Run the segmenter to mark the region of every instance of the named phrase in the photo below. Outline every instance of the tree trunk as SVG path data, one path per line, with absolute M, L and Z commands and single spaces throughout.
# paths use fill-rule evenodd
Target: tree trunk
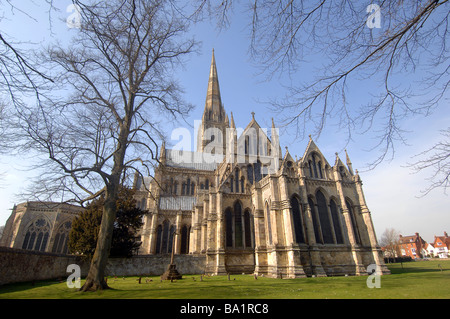
M 96 247 L 91 263 L 88 275 L 85 284 L 81 287 L 80 291 L 86 292 L 87 291 L 93 291 L 107 289 L 109 288 L 104 278 L 106 266 L 111 246 L 114 223 L 116 215 L 116 200 L 118 192 L 118 183 L 113 183 L 116 185 L 112 185 L 107 190 L 103 211 L 102 220 Z
M 114 163 L 111 174 L 106 185 L 106 195 L 103 210 L 102 220 L 96 247 L 91 263 L 88 275 L 85 284 L 81 287 L 80 292 L 93 291 L 105 289 L 109 289 L 104 277 L 106 266 L 110 251 L 112 240 L 113 231 L 117 208 L 117 202 L 119 191 L 120 181 L 120 177 L 123 171 L 123 166 L 126 150 L 127 140 L 130 128 L 129 121 L 125 121 L 125 125 L 121 126 L 118 139 L 119 143 L 114 156 Z

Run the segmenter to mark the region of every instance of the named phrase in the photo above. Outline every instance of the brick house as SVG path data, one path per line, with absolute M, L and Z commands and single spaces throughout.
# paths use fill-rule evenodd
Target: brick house
M 425 249 L 426 242 L 420 237 L 419 233 L 416 232 L 415 235 L 408 236 L 404 236 L 400 235 L 398 246 L 398 252 L 399 256 L 408 256 L 414 259 L 417 258 L 421 258 L 423 257 L 422 253 L 422 249 Z
M 444 236 L 435 236 L 435 237 L 433 245 L 434 249 L 434 257 L 444 258 L 448 258 L 449 251 L 450 245 L 450 236 L 449 238 L 447 232 L 444 232 Z

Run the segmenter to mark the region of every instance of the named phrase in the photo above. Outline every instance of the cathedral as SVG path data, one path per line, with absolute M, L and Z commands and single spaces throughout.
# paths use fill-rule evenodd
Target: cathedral
M 205 106 L 201 123 L 198 130 L 196 151 L 172 149 L 161 146 L 159 164 L 152 178 L 135 178 L 134 185 L 139 206 L 148 210 L 141 233 L 142 244 L 139 253 L 146 255 L 175 253 L 206 256 L 205 274 L 220 275 L 231 273 L 251 273 L 271 277 L 292 278 L 312 276 L 365 275 L 369 265 L 376 265 L 381 273 L 388 274 L 377 240 L 371 216 L 364 197 L 361 178 L 353 168 L 347 152 L 345 165 L 336 152 L 334 163 L 329 163 L 311 137 L 301 158 L 294 159 L 286 147 L 284 154 L 280 145 L 278 130 L 272 121 L 272 129 L 261 128 L 252 112 L 251 121 L 238 137 L 232 112 L 229 117 L 222 104 L 217 68 L 213 50 Z

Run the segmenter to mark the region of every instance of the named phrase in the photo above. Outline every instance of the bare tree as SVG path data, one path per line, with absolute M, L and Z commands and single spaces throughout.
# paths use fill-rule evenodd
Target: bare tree
M 400 232 L 397 230 L 393 228 L 387 228 L 383 233 L 380 239 L 380 246 L 384 247 L 386 252 L 387 252 L 388 258 L 394 258 L 397 256 L 398 252 L 398 248 L 400 236 Z
M 0 30 L 0 93 L 1 97 L 0 102 L 0 153 L 8 152 L 13 153 L 15 144 L 12 135 L 13 122 L 15 118 L 15 107 L 22 107 L 25 99 L 30 96 L 34 96 L 36 100 L 40 100 L 41 96 L 40 86 L 44 83 L 53 81 L 50 77 L 37 67 L 35 61 L 31 56 L 30 50 L 22 48 L 29 43 L 20 39 L 14 39 L 2 30 Z M 0 8 L 15 14 L 25 15 L 27 19 L 34 20 L 33 13 L 27 12 L 21 9 L 10 0 L 0 0 Z M 53 0 L 45 0 L 50 12 L 54 8 L 53 4 Z M 5 19 L 5 14 L 0 15 L 0 22 Z M 4 172 L 0 172 L 0 179 L 2 178 Z
M 297 136 L 302 138 L 313 130 L 315 135 L 319 136 L 327 124 L 336 123 L 340 131 L 345 131 L 349 142 L 355 134 L 375 133 L 375 139 L 371 149 L 379 152 L 368 168 L 373 168 L 387 158 L 394 156 L 396 143 L 405 143 L 405 130 L 402 121 L 405 117 L 429 115 L 439 102 L 448 97 L 450 65 L 448 59 L 449 0 L 406 1 L 400 0 L 365 1 L 250 0 L 246 1 L 227 0 L 223 1 L 197 0 L 196 18 L 204 11 L 217 18 L 219 27 L 225 27 L 232 22 L 233 10 L 242 9 L 242 3 L 247 5 L 251 38 L 250 49 L 253 59 L 262 69 L 263 74 L 270 78 L 279 75 L 292 74 L 292 81 L 288 85 L 287 96 L 269 102 L 287 127 L 296 127 Z M 369 86 L 364 93 L 368 96 L 367 103 L 356 107 L 350 98 L 352 87 L 360 81 L 369 81 Z M 310 61 L 319 64 L 317 70 L 308 69 Z M 306 68 L 313 77 L 300 72 Z
M 116 211 L 116 203 L 119 187 L 131 172 L 151 176 L 152 168 L 158 157 L 158 145 L 164 134 L 163 127 L 167 121 L 186 114 L 192 108 L 181 99 L 182 90 L 172 78 L 178 63 L 182 62 L 182 57 L 194 49 L 195 41 L 181 38 L 187 32 L 187 25 L 166 1 L 124 0 L 96 2 L 73 1 L 81 8 L 81 27 L 69 47 L 52 46 L 44 54 L 43 65 L 55 80 L 51 95 L 47 95 L 34 107 L 22 107 L 20 111 L 21 125 L 27 139 L 24 147 L 37 153 L 37 158 L 42 157 L 38 164 L 47 166 L 39 184 L 34 185 L 45 194 L 70 200 L 83 202 L 96 197 L 101 193 L 105 195 L 104 211 L 97 245 L 86 281 L 81 290 L 86 291 L 108 288 L 103 276 L 110 248 L 112 232 Z
M 22 49 L 23 41 L 12 40 L 8 35 L 0 30 L 0 92 L 3 96 L 5 104 L 10 104 L 17 106 L 22 104 L 24 95 L 33 94 L 39 99 L 40 97 L 40 86 L 42 82 L 53 81 L 50 77 L 37 67 L 35 62 L 31 56 L 29 50 Z M 32 15 L 32 13 L 26 12 L 21 9 L 10 0 L 4 0 L 0 2 L 0 8 L 10 9 L 13 12 L 19 12 L 27 17 L 31 20 L 35 20 Z M 49 14 L 54 9 L 53 0 L 44 0 L 49 9 Z M 0 21 L 4 19 L 4 16 L 0 16 Z
M 6 149 L 9 144 L 9 137 L 7 132 L 8 126 L 6 122 L 8 116 L 6 112 L 6 108 L 5 103 L 0 102 L 0 153 L 1 153 Z

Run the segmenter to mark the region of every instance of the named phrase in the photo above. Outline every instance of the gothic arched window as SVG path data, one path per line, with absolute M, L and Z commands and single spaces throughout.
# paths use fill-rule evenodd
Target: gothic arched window
M 318 178 L 318 173 L 317 168 L 316 159 L 313 153 L 312 157 L 312 161 L 314 176 L 316 178 Z
M 161 253 L 163 253 L 163 254 L 168 252 L 169 231 L 169 221 L 167 220 L 166 219 L 163 223 L 162 244 L 161 242 Z
M 242 223 L 242 209 L 241 205 L 237 200 L 234 206 L 234 210 L 233 214 L 234 216 L 235 236 L 235 247 L 243 247 L 243 238 L 242 234 L 243 230 Z
M 254 165 L 254 177 L 256 182 L 259 182 L 261 179 L 261 163 L 258 159 L 257 161 Z
M 183 254 L 188 254 L 189 252 L 189 246 L 190 234 L 190 230 L 188 226 L 186 225 L 184 225 L 181 229 L 181 246 L 180 253 Z
M 162 225 L 159 225 L 157 228 L 156 246 L 156 250 L 155 252 L 156 254 L 160 254 L 161 252 L 162 234 Z
M 62 224 L 61 224 L 56 233 L 53 245 L 52 252 L 55 253 L 61 253 L 65 254 L 68 253 L 68 242 L 69 234 L 72 224 L 70 221 L 68 221 Z
M 295 237 L 295 241 L 298 243 L 304 243 L 304 236 L 302 218 L 300 207 L 300 204 L 298 200 L 295 196 L 293 196 L 290 201 L 290 202 L 292 209 L 293 220 Z
M 45 251 L 49 237 L 50 225 L 46 219 L 42 218 L 37 218 L 28 228 L 24 240 L 22 247 L 22 249 L 34 250 L 39 251 Z
M 361 241 L 357 223 L 356 217 L 351 203 L 347 200 L 345 200 L 345 203 L 348 210 L 348 212 L 350 216 L 353 232 L 354 232 L 355 240 L 357 244 L 361 244 Z
M 251 165 L 247 165 L 247 177 L 250 184 L 253 184 L 253 166 Z
M 186 195 L 190 195 L 191 191 L 191 183 L 190 178 L 187 179 L 186 188 Z
M 323 243 L 322 240 L 320 233 L 319 223 L 318 222 L 316 212 L 315 205 L 312 199 L 309 196 L 308 201 L 308 203 L 310 207 L 313 224 L 314 231 L 316 243 Z
M 173 187 L 173 194 L 176 195 L 177 195 L 177 189 L 178 185 L 177 181 L 175 181 Z
M 327 204 L 325 197 L 319 189 L 316 194 L 317 203 L 319 219 L 322 232 L 322 236 L 324 244 L 329 244 L 334 243 L 332 232 L 331 225 L 328 213 Z
M 245 137 L 244 146 L 244 154 L 247 155 L 249 154 L 249 143 L 250 139 L 249 136 L 246 135 Z
M 252 232 L 251 223 L 252 221 L 250 213 L 247 208 L 244 213 L 242 212 L 243 208 L 240 202 L 236 201 L 233 206 L 233 208 L 228 207 L 225 211 L 225 233 L 226 247 L 231 248 L 248 248 L 252 247 Z
M 344 243 L 343 238 L 341 227 L 340 219 L 339 218 L 338 209 L 336 204 L 333 198 L 330 202 L 330 209 L 333 222 L 333 225 L 335 233 L 337 244 L 342 244 Z
M 318 169 L 320 178 L 323 179 L 324 177 L 323 178 L 322 164 L 320 160 L 318 163 Z
M 268 203 L 266 202 L 265 212 L 266 214 L 267 225 L 268 237 L 268 242 L 270 246 L 272 243 L 272 236 L 271 225 L 270 208 Z

